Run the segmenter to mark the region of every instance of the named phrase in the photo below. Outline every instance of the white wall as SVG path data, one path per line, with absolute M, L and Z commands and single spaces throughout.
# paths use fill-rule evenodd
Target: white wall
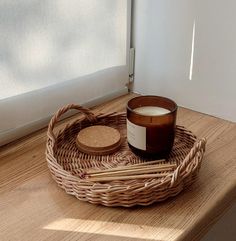
M 235 15 L 236 4 L 236 0 L 138 0 L 134 1 L 133 45 L 136 49 L 135 68 L 135 76 L 134 91 L 144 94 L 151 94 L 167 96 L 173 98 L 179 105 L 234 121 L 236 121 L 236 13 Z M 195 21 L 194 53 L 192 60 L 192 77 L 189 79 L 191 62 L 193 31 L 193 27 Z

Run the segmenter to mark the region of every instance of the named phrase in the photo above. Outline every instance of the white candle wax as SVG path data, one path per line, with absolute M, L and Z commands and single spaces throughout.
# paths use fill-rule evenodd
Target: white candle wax
M 151 116 L 156 116 L 163 115 L 171 112 L 169 111 L 171 110 L 169 110 L 165 108 L 154 106 L 142 106 L 144 107 L 140 107 L 133 109 L 134 111 L 142 115 Z

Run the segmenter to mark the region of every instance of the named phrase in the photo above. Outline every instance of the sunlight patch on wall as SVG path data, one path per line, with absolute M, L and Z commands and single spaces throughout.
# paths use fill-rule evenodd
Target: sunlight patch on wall
M 189 75 L 189 80 L 192 80 L 193 66 L 194 51 L 195 45 L 195 21 L 194 19 L 193 28 L 192 35 L 192 39 L 191 54 L 190 64 Z

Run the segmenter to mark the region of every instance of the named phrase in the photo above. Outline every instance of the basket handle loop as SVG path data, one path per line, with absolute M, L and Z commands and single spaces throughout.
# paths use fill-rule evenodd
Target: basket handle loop
M 94 114 L 90 109 L 82 107 L 82 106 L 74 104 L 68 104 L 57 111 L 51 119 L 48 126 L 48 130 L 47 134 L 50 139 L 55 143 L 55 135 L 53 131 L 54 128 L 57 122 L 59 121 L 60 117 L 68 111 L 72 109 L 75 109 L 79 111 L 84 114 L 87 119 L 92 122 L 96 120 L 96 116 Z
M 181 169 L 185 169 L 189 163 L 199 150 L 201 150 L 205 151 L 206 142 L 206 138 L 201 138 L 203 139 L 198 140 L 194 145 L 187 156 L 185 158 L 181 165 Z
M 206 142 L 207 142 L 206 138 L 201 138 L 203 139 L 198 140 L 194 145 L 188 154 L 185 158 L 183 162 L 178 167 L 174 172 L 172 176 L 171 183 L 171 187 L 174 186 L 179 177 L 181 172 L 187 167 L 192 159 L 196 154 L 199 150 L 205 151 Z

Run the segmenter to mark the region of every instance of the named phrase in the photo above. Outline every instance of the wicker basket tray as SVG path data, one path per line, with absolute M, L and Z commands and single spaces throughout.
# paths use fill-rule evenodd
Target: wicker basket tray
M 186 187 L 194 182 L 198 174 L 205 149 L 206 142 L 205 138 L 198 140 L 194 134 L 181 126 L 176 126 L 176 135 L 173 149 L 169 157 L 164 163 L 176 164 L 177 168 L 167 175 L 162 177 L 101 182 L 93 182 L 87 179 L 81 178 L 80 174 L 85 171 L 93 169 L 104 169 L 141 163 L 146 161 L 131 152 L 126 141 L 126 113 L 114 113 L 94 115 L 90 110 L 77 105 L 72 104 L 62 108 L 54 115 L 49 124 L 47 134 L 46 155 L 47 163 L 53 178 L 58 184 L 62 188 L 69 194 L 73 195 L 80 200 L 87 201 L 94 204 L 101 204 L 107 206 L 121 206 L 130 207 L 136 205 L 148 205 L 158 201 L 162 201 L 179 193 Z M 100 156 L 94 156 L 82 153 L 78 149 L 76 145 L 76 137 L 80 129 L 94 124 L 104 124 L 118 129 L 122 136 L 123 142 L 120 150 L 110 155 Z M 55 135 L 54 128 L 61 115 L 71 109 L 76 109 L 84 114 L 83 118 L 78 119 L 61 130 Z

